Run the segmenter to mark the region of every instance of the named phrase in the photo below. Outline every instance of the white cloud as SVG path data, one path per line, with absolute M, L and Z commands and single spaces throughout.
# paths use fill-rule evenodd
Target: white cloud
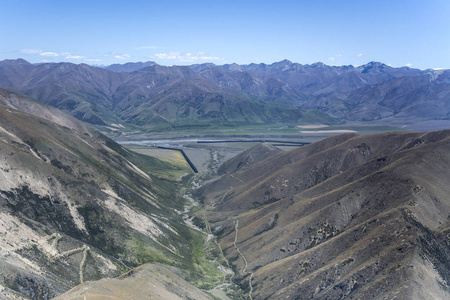
M 50 57 L 58 57 L 59 55 L 58 53 L 50 52 L 41 52 L 40 54 L 41 56 Z
M 334 57 L 329 57 L 328 60 L 332 62 L 336 60 L 336 58 Z
M 76 55 L 71 55 L 69 52 L 66 57 L 66 59 L 84 59 L 87 57 Z
M 59 57 L 59 59 L 64 60 L 80 60 L 88 62 L 98 62 L 102 61 L 101 59 L 93 58 L 89 58 L 85 56 L 72 54 L 69 52 L 63 52 L 57 53 L 55 52 L 45 51 L 38 49 L 23 49 L 19 50 L 20 53 L 29 54 L 38 54 L 43 57 L 48 58 L 54 58 Z M 122 54 L 124 55 L 112 55 L 115 57 L 120 57 L 121 59 L 125 59 L 131 57 L 127 54 Z M 40 62 L 49 62 L 52 60 L 50 60 L 45 59 Z
M 186 53 L 182 54 L 179 52 L 169 52 L 167 53 L 163 53 L 155 54 L 154 56 L 160 59 L 169 60 L 176 60 L 184 62 L 203 61 L 221 60 L 222 58 L 214 56 L 209 56 L 207 55 L 203 52 L 198 52 L 194 54 L 192 53 Z
M 178 59 L 180 57 L 180 53 L 178 52 L 168 52 L 170 53 L 165 53 L 155 54 L 156 57 L 160 59 Z
M 64 57 L 64 59 L 71 60 L 84 60 L 90 62 L 96 62 L 103 61 L 100 59 L 96 59 L 88 58 L 85 56 L 78 55 L 74 55 L 68 52 L 63 52 L 59 53 L 53 52 L 44 51 L 37 49 L 24 49 L 20 50 L 21 53 L 30 54 L 38 54 L 41 56 L 50 58 L 53 57 Z M 49 62 L 48 60 L 44 60 L 41 62 Z M 125 55 L 124 59 L 130 56 Z
M 113 58 L 122 59 L 127 59 L 131 57 L 129 54 L 117 54 L 113 55 L 115 57 Z
M 364 55 L 361 53 L 360 53 L 356 55 L 359 59 L 360 58 Z
M 21 49 L 20 52 L 26 54 L 36 54 L 41 53 L 44 51 L 37 49 Z
M 406 67 L 411 67 L 413 65 L 410 63 L 405 64 Z

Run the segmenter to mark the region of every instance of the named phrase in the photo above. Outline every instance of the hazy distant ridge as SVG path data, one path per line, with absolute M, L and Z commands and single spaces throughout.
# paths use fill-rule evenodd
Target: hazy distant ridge
M 348 66 L 328 66 L 322 63 L 303 65 L 286 60 L 270 64 L 228 65 L 200 64 L 189 66 L 161 66 L 153 62 L 123 64 L 100 68 L 83 64 L 77 65 L 69 63 L 50 63 L 34 65 L 21 59 L 0 61 L 0 87 L 16 89 L 40 101 L 65 110 L 75 117 L 92 124 L 103 125 L 114 121 L 144 126 L 157 126 L 167 124 L 208 123 L 215 122 L 262 123 L 317 122 L 328 123 L 337 121 L 370 121 L 388 118 L 448 119 L 450 111 L 450 70 L 419 70 L 406 67 L 396 68 L 377 62 L 372 62 L 358 67 Z

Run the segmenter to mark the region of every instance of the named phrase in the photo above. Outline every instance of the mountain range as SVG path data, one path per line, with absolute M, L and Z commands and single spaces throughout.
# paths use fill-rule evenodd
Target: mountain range
M 202 64 L 187 66 L 162 66 L 153 62 L 113 65 L 103 68 L 83 64 L 55 63 L 31 64 L 21 59 L 0 61 L 0 87 L 14 89 L 45 103 L 61 109 L 79 119 L 95 125 L 105 125 L 118 122 L 131 125 L 156 128 L 195 123 L 207 126 L 213 122 L 217 124 L 308 123 L 332 123 L 350 121 L 370 121 L 395 118 L 409 120 L 449 119 L 450 109 L 450 70 L 419 70 L 406 67 L 394 68 L 378 62 L 372 62 L 358 67 L 348 66 L 328 66 L 321 63 L 303 65 L 285 60 L 271 64 L 227 65 Z

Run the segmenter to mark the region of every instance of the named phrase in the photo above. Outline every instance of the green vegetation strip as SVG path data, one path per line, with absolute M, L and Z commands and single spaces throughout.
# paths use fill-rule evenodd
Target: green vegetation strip
M 186 161 L 189 165 L 190 166 L 194 173 L 198 173 L 198 170 L 186 154 L 182 149 L 166 147 L 159 146 L 156 148 L 162 149 L 178 151 L 182 154 Z

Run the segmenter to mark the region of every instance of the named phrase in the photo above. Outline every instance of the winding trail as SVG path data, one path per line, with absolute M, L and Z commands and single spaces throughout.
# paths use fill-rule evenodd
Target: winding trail
M 68 256 L 84 251 L 86 247 L 86 245 L 81 246 L 83 247 L 77 248 L 60 253 L 57 257 L 60 258 L 67 256 Z
M 87 255 L 87 254 L 90 249 L 88 246 L 84 245 L 83 248 L 84 248 L 83 253 L 83 257 L 80 264 L 80 269 L 79 273 L 80 277 L 80 282 L 83 283 L 84 281 L 84 277 L 83 270 L 86 263 Z
M 248 262 L 246 258 L 242 253 L 237 246 L 238 233 L 239 227 L 239 220 L 235 218 L 235 238 L 233 243 L 236 250 L 243 259 L 245 264 L 244 268 L 242 270 L 243 273 L 250 274 L 249 281 L 249 289 L 250 287 L 249 296 L 250 300 L 252 300 L 252 293 L 253 289 L 252 282 L 253 272 L 247 272 Z
M 245 185 L 246 183 L 242 180 L 238 178 L 232 174 L 230 174 L 230 178 L 231 177 L 239 181 L 243 184 Z
M 215 207 L 215 206 L 221 204 L 219 203 L 223 202 L 224 199 L 229 192 L 233 190 L 232 189 L 231 186 L 222 197 L 220 201 L 216 203 L 213 203 L 212 206 Z
M 79 271 L 80 283 L 83 283 L 84 281 L 84 274 L 83 272 L 86 262 L 88 251 L 90 251 L 90 247 L 86 245 L 84 245 L 81 247 L 66 251 L 56 256 L 57 258 L 61 258 L 73 255 L 78 253 L 83 252 L 83 256 L 81 262 L 80 261 Z

